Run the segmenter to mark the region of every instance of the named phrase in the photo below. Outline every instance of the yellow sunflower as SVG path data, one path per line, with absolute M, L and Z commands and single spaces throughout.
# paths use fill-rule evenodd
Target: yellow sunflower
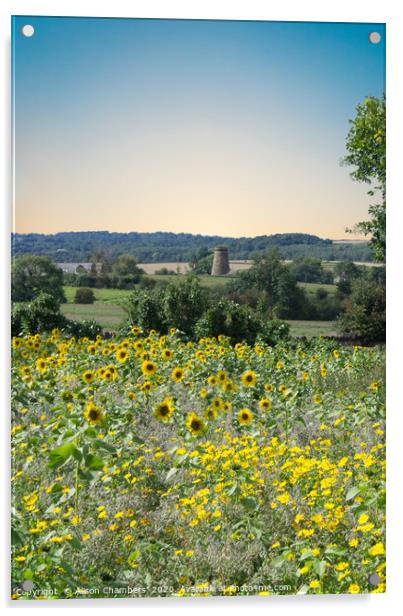
M 115 355 L 118 362 L 119 361 L 121 363 L 125 362 L 128 359 L 129 355 L 129 354 L 126 348 L 122 347 L 120 348 L 118 348 Z
M 267 398 L 263 398 L 259 401 L 259 405 L 262 410 L 269 410 L 271 407 L 271 401 Z
M 239 411 L 238 416 L 238 422 L 242 425 L 248 425 L 252 422 L 253 418 L 253 413 L 249 410 L 250 409 L 244 408 Z
M 179 382 L 183 380 L 184 376 L 184 372 L 182 368 L 178 367 L 177 367 L 172 371 L 172 375 L 171 373 L 172 378 L 175 382 Z
M 245 387 L 254 387 L 256 383 L 256 375 L 252 370 L 248 370 L 242 374 L 241 379 L 242 382 Z
M 147 376 L 151 376 L 155 374 L 156 370 L 156 364 L 151 361 L 147 359 L 148 360 L 143 361 L 141 368 L 144 375 Z
M 40 372 L 42 373 L 46 371 L 46 362 L 44 358 L 38 358 L 36 361 L 36 369 Z
M 167 422 L 171 416 L 174 410 L 174 407 L 171 398 L 166 398 L 156 406 L 154 410 L 154 415 L 159 421 Z
M 85 408 L 84 415 L 86 419 L 91 425 L 95 425 L 101 422 L 103 415 L 101 409 L 98 407 L 92 402 L 88 402 Z
M 217 411 L 217 407 L 214 407 L 213 405 L 206 408 L 203 414 L 205 418 L 211 421 L 214 421 L 217 417 L 218 412 Z
M 82 374 L 82 378 L 85 383 L 91 383 L 93 380 L 95 375 L 94 374 L 91 370 L 87 370 Z
M 205 427 L 205 425 L 203 421 L 195 412 L 190 412 L 192 413 L 189 413 L 187 418 L 186 425 L 188 429 L 191 433 L 192 435 L 196 436 L 200 434 L 204 431 Z

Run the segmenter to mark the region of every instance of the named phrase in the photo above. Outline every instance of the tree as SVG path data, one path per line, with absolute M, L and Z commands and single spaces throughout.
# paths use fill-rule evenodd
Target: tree
M 339 320 L 339 325 L 341 332 L 345 335 L 358 340 L 363 343 L 384 342 L 386 335 L 386 295 L 384 285 L 366 278 L 361 278 L 353 281 L 351 295 L 346 301 L 345 311 L 341 316 Z
M 376 261 L 384 261 L 386 254 L 386 104 L 385 95 L 381 98 L 368 97 L 356 107 L 356 116 L 354 120 L 350 120 L 350 128 L 346 142 L 348 154 L 343 160 L 344 164 L 355 166 L 355 170 L 350 174 L 353 179 L 370 184 L 371 188 L 367 193 L 372 197 L 377 193 L 379 197 L 378 203 L 374 203 L 369 206 L 370 221 L 359 222 L 355 228 L 366 235 L 371 235 L 370 244 L 374 251 Z
M 53 263 L 49 257 L 43 256 L 25 255 L 14 257 L 12 264 L 12 273 L 11 296 L 13 301 L 29 301 L 34 299 L 41 293 L 45 293 L 53 297 L 60 303 L 66 301 L 63 290 L 63 271 Z
M 314 257 L 299 257 L 292 262 L 289 267 L 291 273 L 297 281 L 304 282 L 331 284 L 333 281 L 333 277 L 331 272 L 326 270 L 323 268 L 321 259 Z
M 361 273 L 357 265 L 350 261 L 343 261 L 336 264 L 334 268 L 334 273 L 337 284 L 338 293 L 340 297 L 343 296 L 350 295 L 351 291 L 351 285 L 353 281 L 360 277 Z
M 132 256 L 128 254 L 123 254 L 118 257 L 112 268 L 112 273 L 118 287 L 119 288 L 129 288 L 138 283 L 140 280 L 142 274 L 142 270 L 137 265 L 136 259 Z
M 297 286 L 297 282 L 290 272 L 288 267 L 283 263 L 277 250 L 272 250 L 267 253 L 256 257 L 253 265 L 249 270 L 239 273 L 233 284 L 234 290 L 243 292 L 250 288 L 254 288 L 261 292 L 261 297 L 259 301 L 259 307 L 261 312 L 266 312 L 269 319 L 278 318 L 287 318 L 300 317 L 303 310 L 303 306 L 306 301 L 304 291 Z

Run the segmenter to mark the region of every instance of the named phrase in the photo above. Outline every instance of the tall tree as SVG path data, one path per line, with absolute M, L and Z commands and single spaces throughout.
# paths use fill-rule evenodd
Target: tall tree
M 370 244 L 374 251 L 374 258 L 379 261 L 384 261 L 386 254 L 386 105 L 385 94 L 382 98 L 368 97 L 356 107 L 356 117 L 350 121 L 350 128 L 346 142 L 346 148 L 349 154 L 343 158 L 344 164 L 356 167 L 350 174 L 353 179 L 370 184 L 372 188 L 367 192 L 371 197 L 378 195 L 377 203 L 372 203 L 369 207 L 370 220 L 359 222 L 355 228 L 366 235 L 371 235 Z

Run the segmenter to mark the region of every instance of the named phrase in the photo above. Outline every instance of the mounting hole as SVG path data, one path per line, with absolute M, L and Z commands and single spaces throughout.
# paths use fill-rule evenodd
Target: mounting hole
M 25 24 L 22 28 L 22 32 L 23 36 L 27 37 L 31 37 L 33 36 L 35 31 L 34 27 L 30 24 Z
M 378 44 L 381 40 L 381 36 L 379 32 L 374 31 L 369 33 L 368 38 L 371 44 Z

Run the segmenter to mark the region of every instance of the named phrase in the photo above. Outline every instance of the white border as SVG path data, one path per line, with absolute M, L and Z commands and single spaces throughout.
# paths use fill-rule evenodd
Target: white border
M 20 611 L 27 609 L 70 608 L 79 613 L 86 609 L 125 609 L 147 611 L 158 609 L 170 613 L 185 609 L 209 611 L 228 609 L 240 614 L 243 610 L 309 613 L 348 614 L 360 612 L 370 615 L 380 612 L 394 614 L 399 598 L 399 592 L 402 539 L 401 520 L 403 499 L 399 498 L 401 489 L 402 411 L 400 402 L 402 395 L 401 317 L 403 313 L 401 270 L 403 266 L 402 251 L 403 218 L 402 179 L 402 113 L 403 105 L 401 67 L 403 52 L 402 4 L 394 0 L 338 0 L 332 3 L 310 0 L 288 0 L 281 2 L 266 0 L 168 0 L 125 1 L 121 0 L 34 0 L 4 0 L 0 8 L 3 59 L 0 65 L 0 79 L 2 112 L 0 118 L 3 138 L 0 153 L 0 186 L 2 190 L 1 230 L 2 262 L 3 266 L 0 270 L 1 308 L 0 330 L 2 351 L 0 373 L 3 397 L 1 408 L 2 477 L 0 498 L 2 519 L 1 528 L 1 546 L 8 546 L 8 521 L 9 499 L 8 473 L 3 472 L 9 467 L 8 431 L 9 311 L 9 247 L 11 189 L 10 176 L 10 18 L 12 14 L 33 15 L 198 18 L 205 19 L 245 19 L 298 21 L 387 22 L 388 181 L 388 395 L 387 434 L 388 438 L 387 537 L 387 559 L 388 587 L 386 595 L 356 596 L 266 597 L 240 598 L 104 600 L 84 601 L 8 602 L 8 549 L 2 549 L 0 563 L 1 596 L 4 608 Z

